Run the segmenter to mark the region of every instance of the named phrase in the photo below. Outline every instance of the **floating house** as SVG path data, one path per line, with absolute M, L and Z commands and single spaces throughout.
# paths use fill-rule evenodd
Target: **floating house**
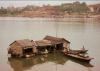
M 23 40 L 17 40 L 10 44 L 10 49 L 9 47 L 8 53 L 12 55 L 13 56 L 23 57 L 23 56 L 27 55 L 31 55 L 37 52 L 34 41 L 33 40 L 25 39 Z
M 46 53 L 53 52 L 54 51 L 54 47 L 51 43 L 51 41 L 47 40 L 43 40 L 45 39 L 41 40 L 35 41 L 35 43 L 39 54 L 40 52 L 40 54 L 43 53 L 41 54 Z
M 47 36 L 42 39 L 44 40 L 32 41 L 34 40 L 25 39 L 21 40 L 17 40 L 10 44 L 9 47 L 10 45 L 8 52 L 10 54 L 13 56 L 24 57 L 24 56 L 27 57 L 33 56 L 35 54 L 42 54 L 49 53 L 55 51 L 64 51 L 62 50 L 67 51 L 68 51 L 70 46 L 70 42 L 67 40 L 63 38 L 59 38 L 50 36 Z
M 44 37 L 44 40 L 49 40 L 54 47 L 55 45 L 56 50 L 69 50 L 70 48 L 70 42 L 67 40 L 63 38 L 60 38 L 51 36 L 48 36 Z
M 41 40 L 35 41 L 27 39 L 21 40 L 17 40 L 10 44 L 10 46 L 8 50 L 8 54 L 11 54 L 11 56 L 20 57 L 31 57 L 35 55 L 36 54 L 46 54 L 50 52 L 56 51 L 63 52 L 65 55 L 70 57 L 73 58 L 77 59 L 81 61 L 88 62 L 89 63 L 91 59 L 94 59 L 89 57 L 90 56 L 85 56 L 81 53 L 84 53 L 88 50 L 82 49 L 84 50 L 70 50 L 70 42 L 67 40 L 63 38 L 54 37 L 50 36 L 46 36 L 46 38 L 45 36 L 43 40 Z

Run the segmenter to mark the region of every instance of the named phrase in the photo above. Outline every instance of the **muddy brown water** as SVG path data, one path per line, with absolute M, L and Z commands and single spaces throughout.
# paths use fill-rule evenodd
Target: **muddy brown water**
M 54 19 L 36 18 L 32 19 L 28 18 L 8 17 L 1 17 L 0 20 L 0 71 L 2 70 L 3 71 L 99 71 L 100 69 L 100 21 L 97 20 L 92 18 L 79 19 L 72 18 L 74 19 L 69 18 L 71 19 L 66 18 L 64 19 Z M 83 44 L 85 48 L 88 49 L 88 54 L 89 56 L 95 58 L 88 64 L 83 62 L 77 61 L 73 59 L 66 57 L 63 55 L 59 53 L 55 53 L 49 54 L 42 56 L 44 55 L 37 56 L 30 58 L 24 58 L 26 59 L 20 58 L 8 58 L 7 51 L 7 47 L 8 49 L 10 42 L 11 44 L 14 40 L 23 39 L 27 39 L 40 40 L 46 36 L 47 35 L 55 36 L 59 37 L 63 37 L 69 40 L 71 43 L 70 47 L 73 49 L 81 49 L 83 46 Z

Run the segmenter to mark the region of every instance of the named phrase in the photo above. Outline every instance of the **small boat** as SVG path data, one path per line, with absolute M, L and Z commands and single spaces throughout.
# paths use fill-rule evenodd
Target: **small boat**
M 89 50 L 71 50 L 68 52 L 73 53 L 77 53 L 75 54 L 81 53 L 85 53 Z
M 85 49 L 83 45 L 83 48 L 80 50 L 72 50 L 70 49 L 69 53 L 75 54 L 86 53 L 88 50 Z
M 77 54 L 65 54 L 65 55 L 75 59 L 89 63 L 91 60 L 92 59 L 94 59 L 89 57 L 90 56 L 84 56 L 79 54 L 75 55 Z

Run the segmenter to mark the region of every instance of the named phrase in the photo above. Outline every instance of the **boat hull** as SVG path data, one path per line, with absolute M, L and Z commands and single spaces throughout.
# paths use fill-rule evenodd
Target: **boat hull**
M 86 59 L 78 58 L 68 54 L 66 54 L 66 56 L 74 59 L 80 61 L 88 63 L 92 60 L 90 59 Z
M 89 50 L 70 50 L 69 53 L 76 54 L 85 53 Z

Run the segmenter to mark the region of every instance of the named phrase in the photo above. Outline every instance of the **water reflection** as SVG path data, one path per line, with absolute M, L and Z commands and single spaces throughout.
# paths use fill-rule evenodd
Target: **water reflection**
M 1 21 L 0 19 L 0 33 L 1 31 L 0 38 L 1 47 L 0 50 L 0 62 L 2 69 L 7 69 L 3 71 L 12 71 L 12 69 L 15 71 L 22 71 L 26 70 L 31 71 L 56 71 L 55 68 L 57 63 L 57 65 L 58 71 L 74 71 L 75 68 L 76 70 L 77 71 L 90 71 L 87 69 L 91 67 L 92 71 L 99 71 L 100 69 L 100 47 L 100 21 L 98 21 L 94 19 L 90 18 L 82 20 L 80 20 L 77 22 L 73 21 L 73 19 L 71 19 L 72 21 L 65 19 L 65 21 L 62 19 L 60 19 L 64 21 L 56 20 L 58 21 L 50 20 L 35 19 L 28 20 L 24 18 L 21 20 L 20 18 L 16 18 L 14 21 L 13 18 L 9 18 L 8 20 L 5 20 L 3 17 Z M 38 40 L 42 39 L 47 35 L 56 36 L 56 30 L 57 32 L 57 36 L 59 37 L 63 37 L 68 40 L 71 41 L 71 46 L 69 46 L 73 49 L 79 49 L 84 45 L 86 49 L 88 49 L 89 56 L 95 58 L 91 63 L 95 66 L 93 67 L 87 64 L 83 63 L 80 62 L 73 59 L 72 59 L 62 56 L 54 54 L 49 54 L 45 56 L 37 56 L 29 59 L 25 59 L 9 58 L 7 63 L 7 49 L 10 43 L 11 43 L 15 40 L 22 39 L 29 39 Z M 45 65 L 47 67 L 46 69 L 40 70 L 42 66 L 44 69 Z M 12 34 L 9 33 L 12 32 Z M 48 67 L 48 65 L 49 66 L 49 70 Z M 36 70 L 34 69 L 35 67 L 36 69 Z M 5 67 L 7 68 L 2 68 Z M 10 65 L 10 69 L 9 67 Z M 8 63 L 10 64 L 7 64 Z M 3 64 L 5 65 L 2 65 Z
M 33 66 L 39 64 L 41 64 L 47 62 L 53 62 L 57 64 L 61 64 L 64 65 L 64 64 L 68 59 L 64 57 L 60 56 L 62 55 L 58 53 L 54 54 L 56 53 L 53 54 L 41 55 L 33 57 L 34 58 L 8 58 L 9 63 L 10 65 L 14 70 L 15 71 L 23 71 L 29 69 Z
M 86 67 L 93 67 L 91 64 L 80 62 L 70 58 L 64 56 L 63 54 L 59 53 L 50 53 L 52 54 L 42 55 L 35 56 L 32 58 L 15 58 L 11 57 L 13 58 L 8 58 L 9 65 L 13 68 L 14 71 L 21 71 L 28 70 L 32 67 L 36 65 L 41 64 L 48 62 L 52 62 L 56 64 L 56 65 L 60 65 L 58 64 L 63 65 L 66 63 L 67 63 L 67 61 L 71 60 L 73 62 L 78 63 Z

